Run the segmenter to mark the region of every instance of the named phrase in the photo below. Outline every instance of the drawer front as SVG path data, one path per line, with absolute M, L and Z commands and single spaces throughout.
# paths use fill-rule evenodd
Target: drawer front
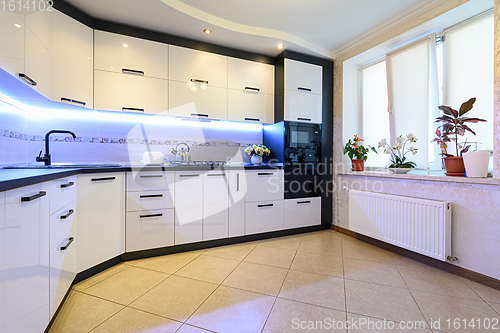
M 58 211 L 72 202 L 76 200 L 77 196 L 77 176 L 73 176 L 71 177 L 63 178 L 51 181 L 50 184 L 50 213 L 51 215 L 57 211 Z
M 270 169 L 268 170 L 255 170 L 247 171 L 246 174 L 247 189 L 246 202 L 266 201 L 277 200 L 284 200 L 284 194 L 283 188 L 284 178 L 284 174 L 283 170 Z
M 247 203 L 246 206 L 245 233 L 246 235 L 281 230 L 284 228 L 283 219 L 284 221 L 283 213 L 284 205 L 282 200 L 278 200 L 276 201 L 267 201 Z
M 169 190 L 163 190 L 161 191 L 154 191 L 132 192 L 127 192 L 127 212 L 130 212 L 146 210 L 154 210 L 169 209 L 174 208 L 174 195 L 173 191 Z
M 139 172 L 127 172 L 127 191 L 142 191 L 165 190 L 170 190 L 174 189 L 174 172 L 170 172 L 160 171 L 157 172 L 153 171 L 143 171 Z
M 163 210 L 153 210 L 138 212 L 128 212 L 126 222 L 127 233 L 126 234 L 126 250 L 127 252 L 158 248 L 174 245 L 174 209 L 165 209 Z
M 284 228 L 287 229 L 294 228 L 317 225 L 321 225 L 321 197 L 308 197 L 310 198 L 291 199 L 285 200 L 284 203 L 285 208 L 284 213 Z
M 76 200 L 50 216 L 50 248 L 53 248 L 60 239 L 66 235 L 76 224 Z

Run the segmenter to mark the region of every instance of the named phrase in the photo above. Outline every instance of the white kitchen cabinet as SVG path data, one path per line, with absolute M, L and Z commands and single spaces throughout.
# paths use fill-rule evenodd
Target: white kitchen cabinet
M 78 248 L 78 271 L 80 272 L 125 253 L 125 175 L 121 172 L 114 173 L 83 174 L 78 176 L 77 201 L 78 223 L 78 235 L 79 241 Z
M 48 193 L 49 189 L 48 183 L 42 183 L 11 190 L 6 192 L 5 217 L 5 266 L 6 270 L 5 281 L 6 286 L 5 295 L 5 304 L 6 332 L 19 333 L 44 332 L 49 320 L 49 197 Z
M 309 226 L 320 225 L 321 223 L 321 197 L 306 197 L 308 198 L 290 199 L 284 200 L 284 228 L 287 229 L 303 227 Z
M 304 91 L 321 95 L 322 93 L 322 66 L 302 62 L 290 59 L 285 59 L 284 69 L 285 73 L 285 90 L 298 91 Z
M 164 113 L 166 115 L 168 111 L 168 81 L 161 79 L 117 73 L 95 70 L 94 73 L 94 109 L 100 110 L 119 111 L 134 112 L 152 114 Z
M 174 245 L 174 209 L 163 209 L 161 210 L 147 210 L 127 213 L 126 228 L 127 232 L 126 237 L 126 251 L 129 252 L 170 246 Z
M 0 36 L 0 68 L 17 77 L 19 72 L 20 73 L 24 72 L 24 63 L 25 51 L 24 38 L 26 26 L 21 18 L 14 12 L 4 11 L 0 11 Z
M 237 121 L 242 121 L 266 123 L 274 123 L 274 95 L 264 93 L 248 89 L 236 90 L 228 89 L 228 120 Z
M 274 95 L 274 66 L 246 60 L 229 57 L 228 60 L 228 88 L 240 91 L 244 90 L 246 88 L 258 89 L 261 93 Z
M 245 170 L 230 170 L 228 173 L 229 181 L 228 179 L 229 194 L 228 225 L 229 237 L 243 236 L 245 233 L 245 198 L 247 190 L 247 185 L 245 173 Z
M 224 88 L 209 86 L 204 89 L 195 85 L 191 85 L 183 82 L 169 81 L 169 115 L 174 116 L 187 117 L 191 117 L 203 119 L 214 119 L 227 120 L 227 98 L 228 90 Z M 194 107 L 190 104 L 194 102 Z
M 203 196 L 203 239 L 204 241 L 216 239 L 227 238 L 229 234 L 228 219 L 229 198 L 227 173 L 220 170 L 212 170 L 204 173 Z
M 4 332 L 5 324 L 5 276 L 5 215 L 5 192 L 0 192 L 0 332 Z
M 283 200 L 277 200 L 275 201 L 263 201 L 246 203 L 246 210 L 245 233 L 246 235 L 260 233 L 283 230 L 284 226 L 284 207 Z
M 76 105 L 92 109 L 93 107 L 93 29 L 56 10 L 51 13 L 50 40 L 51 66 L 51 91 L 50 98 L 55 101 Z
M 173 190 L 175 182 L 174 176 L 174 172 L 162 171 L 141 171 L 137 172 L 127 172 L 127 191 L 148 191 L 169 190 Z
M 202 241 L 203 201 L 203 172 L 199 171 L 179 171 L 175 173 L 175 234 L 175 245 Z
M 246 198 L 246 202 L 268 201 L 275 200 L 284 200 L 284 171 L 281 169 L 261 169 L 259 170 L 246 170 L 246 183 L 247 189 Z
M 46 97 L 50 99 L 51 93 L 51 55 L 49 51 L 46 47 L 29 27 L 25 29 L 25 59 L 24 70 L 22 73 L 18 73 L 18 77 Z
M 218 87 L 227 89 L 228 85 L 228 62 L 227 57 L 211 53 L 170 45 L 169 46 L 169 79 L 175 81 L 181 82 L 185 84 L 192 81 L 197 85 L 205 83 L 209 87 Z
M 297 91 L 291 91 L 285 90 L 285 114 L 284 116 L 285 120 L 302 122 L 321 123 L 322 121 L 322 96 L 310 93 L 306 93 Z
M 168 45 L 161 43 L 133 37 L 126 36 L 118 34 L 95 30 L 94 34 L 95 42 L 95 57 L 94 68 L 99 70 L 118 73 L 128 73 L 128 75 L 142 75 L 146 77 L 164 79 L 168 79 Z
M 174 208 L 174 191 L 168 190 L 157 190 L 155 191 L 129 192 L 127 192 L 127 212 L 132 212 L 136 211 L 149 210 L 169 209 Z
M 77 222 L 76 205 L 76 201 L 72 202 L 50 216 L 50 249 L 52 249 L 60 239 L 76 226 Z
M 49 182 L 50 190 L 50 215 L 71 203 L 75 201 L 77 197 L 77 176 L 72 176 L 53 180 Z M 59 237 L 61 237 L 66 234 L 68 230 Z

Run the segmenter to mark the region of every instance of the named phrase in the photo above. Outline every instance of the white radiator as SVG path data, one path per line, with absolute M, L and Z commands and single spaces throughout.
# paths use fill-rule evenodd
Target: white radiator
M 350 230 L 393 245 L 398 246 L 435 259 L 446 261 L 451 254 L 451 204 L 446 202 L 385 194 L 365 191 L 349 190 L 349 226 Z

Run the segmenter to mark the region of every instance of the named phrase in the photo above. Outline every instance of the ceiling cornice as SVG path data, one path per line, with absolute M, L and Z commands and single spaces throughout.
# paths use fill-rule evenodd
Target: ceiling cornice
M 350 52 L 374 39 L 379 37 L 397 27 L 421 15 L 446 2 L 448 0 L 426 0 L 418 3 L 397 15 L 383 23 L 345 44 L 331 52 L 330 56 L 335 59 L 344 55 Z

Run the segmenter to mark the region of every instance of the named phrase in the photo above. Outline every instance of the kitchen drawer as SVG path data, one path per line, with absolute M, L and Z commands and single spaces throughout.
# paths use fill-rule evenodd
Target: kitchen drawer
M 284 213 L 284 228 L 287 229 L 294 228 L 317 225 L 321 225 L 321 197 L 306 197 L 308 198 L 291 199 L 285 200 L 284 203 L 285 210 Z
M 275 200 L 283 200 L 284 198 L 283 186 L 284 180 L 284 174 L 283 170 L 271 169 L 263 169 L 261 170 L 250 170 L 246 172 L 246 185 L 247 187 L 246 202 L 266 201 Z
M 57 242 L 73 228 L 76 224 L 76 201 L 74 201 L 50 216 L 50 248 L 54 247 Z
M 174 172 L 158 171 L 143 171 L 139 172 L 127 172 L 127 191 L 146 191 L 161 190 L 174 189 Z
M 174 245 L 174 209 L 166 209 L 162 210 L 153 210 L 137 212 L 127 212 L 126 227 L 127 231 L 126 236 L 126 252 L 136 251 L 164 247 Z
M 51 215 L 62 208 L 66 206 L 77 199 L 77 176 L 70 176 L 72 177 L 63 178 L 51 181 L 50 184 L 50 213 Z
M 247 203 L 246 206 L 245 233 L 246 235 L 281 230 L 284 228 L 284 219 L 283 215 L 284 203 L 283 205 L 284 200 L 277 200 L 275 201 L 266 201 Z
M 173 191 L 169 190 L 159 190 L 157 191 L 129 192 L 127 194 L 127 212 L 139 211 L 144 210 L 157 210 L 174 208 L 174 195 Z

